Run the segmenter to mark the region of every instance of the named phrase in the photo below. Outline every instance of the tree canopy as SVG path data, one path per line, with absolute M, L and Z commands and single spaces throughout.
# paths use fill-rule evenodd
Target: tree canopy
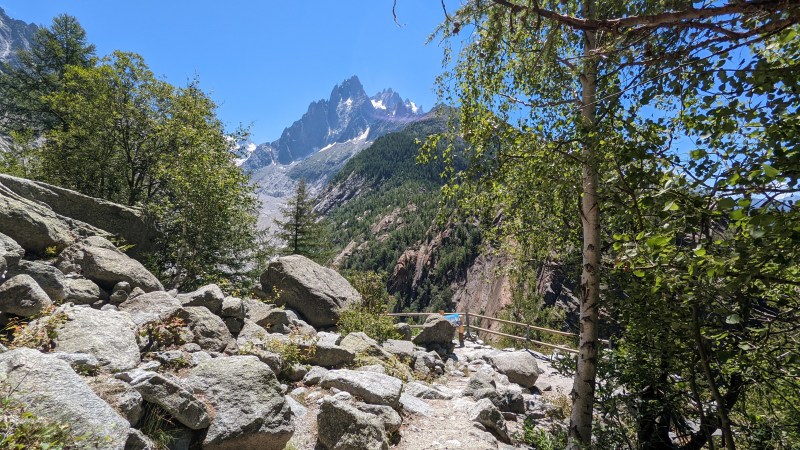
M 446 53 L 445 63 L 453 68 L 440 78 L 441 98 L 459 107 L 456 132 L 468 143 L 469 169 L 451 170 L 446 195 L 460 201 L 462 213 L 483 213 L 486 230 L 507 239 L 522 261 L 555 259 L 582 267 L 581 351 L 573 391 L 570 448 L 700 448 L 704 446 L 785 448 L 783 442 L 797 442 L 796 376 L 798 368 L 786 336 L 798 321 L 796 199 L 797 193 L 797 80 L 789 74 L 797 70 L 798 7 L 787 2 L 765 1 L 696 6 L 690 2 L 549 2 L 493 0 L 468 2 L 447 16 L 438 34 L 463 47 L 458 54 Z M 601 333 L 613 337 L 614 350 L 597 352 L 597 311 L 604 311 Z M 772 386 L 779 400 L 765 401 L 765 386 Z M 721 443 L 710 436 L 722 429 Z M 595 384 L 594 369 L 599 370 L 601 383 Z M 758 358 L 750 350 L 760 348 Z

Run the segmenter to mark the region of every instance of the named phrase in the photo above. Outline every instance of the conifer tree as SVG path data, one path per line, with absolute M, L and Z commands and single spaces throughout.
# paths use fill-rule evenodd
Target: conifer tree
M 283 220 L 275 219 L 274 221 L 278 228 L 277 236 L 286 243 L 283 249 L 283 254 L 298 254 L 304 256 L 321 263 L 326 257 L 329 244 L 325 245 L 324 229 L 321 225 L 319 216 L 314 211 L 315 198 L 310 194 L 306 179 L 301 179 L 298 183 L 295 193 L 281 210 Z

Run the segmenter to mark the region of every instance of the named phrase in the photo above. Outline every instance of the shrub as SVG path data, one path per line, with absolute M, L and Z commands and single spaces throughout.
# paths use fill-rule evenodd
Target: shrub
M 68 317 L 63 311 L 55 313 L 55 307 L 49 307 L 33 320 L 26 322 L 22 319 L 14 319 L 9 322 L 5 329 L 5 334 L 10 336 L 9 347 L 13 348 L 20 347 L 27 347 L 37 349 L 43 352 L 50 352 L 54 347 L 54 341 L 57 337 L 57 329 L 67 321 Z
M 388 339 L 401 339 L 400 333 L 394 328 L 395 324 L 393 317 L 385 316 L 389 305 L 393 300 L 386 290 L 384 281 L 382 276 L 373 272 L 357 272 L 350 276 L 350 281 L 353 286 L 362 296 L 363 302 L 358 305 L 353 305 L 341 311 L 337 330 L 344 336 L 353 332 L 363 332 L 378 342 L 382 342 Z

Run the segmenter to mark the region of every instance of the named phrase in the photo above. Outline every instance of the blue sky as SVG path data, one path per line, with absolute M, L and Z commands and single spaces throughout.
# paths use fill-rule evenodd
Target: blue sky
M 209 0 L 141 0 L 131 1 L 87 0 L 0 0 L 0 5 L 10 17 L 47 26 L 56 14 L 67 13 L 76 16 L 87 32 L 88 39 L 97 46 L 98 55 L 105 55 L 116 49 L 139 53 L 157 75 L 174 84 L 185 84 L 190 77 L 199 76 L 202 88 L 220 105 L 219 114 L 228 127 L 251 123 L 252 139 L 257 143 L 275 140 L 282 130 L 303 114 L 311 101 L 326 98 L 335 84 L 353 75 L 358 75 L 369 96 L 388 86 L 428 110 L 435 104 L 434 79 L 441 71 L 442 48 L 437 43 L 425 44 L 428 36 L 444 17 L 439 1 L 398 0 L 397 11 L 401 28 L 394 23 L 391 0 L 325 0 L 297 1 L 258 0 L 215 1 Z

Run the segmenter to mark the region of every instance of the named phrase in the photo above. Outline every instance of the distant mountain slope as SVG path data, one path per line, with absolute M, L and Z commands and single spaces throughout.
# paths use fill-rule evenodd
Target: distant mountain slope
M 1 7 L 0 9 L 0 62 L 15 64 L 17 60 L 16 52 L 19 50 L 29 50 L 34 36 L 39 27 L 34 24 L 30 24 L 23 21 L 10 18 Z
M 448 309 L 452 307 L 453 296 L 461 290 L 469 270 L 479 253 L 481 237 L 478 227 L 462 223 L 438 224 L 436 220 L 441 198 L 440 194 L 442 165 L 438 163 L 422 165 L 416 163 L 420 139 L 445 130 L 446 120 L 441 115 L 432 114 L 428 118 L 377 139 L 373 144 L 348 161 L 320 194 L 317 210 L 327 215 L 334 242 L 339 251 L 333 263 L 343 269 L 381 271 L 389 274 L 388 288 L 399 299 L 394 308 L 399 310 Z

